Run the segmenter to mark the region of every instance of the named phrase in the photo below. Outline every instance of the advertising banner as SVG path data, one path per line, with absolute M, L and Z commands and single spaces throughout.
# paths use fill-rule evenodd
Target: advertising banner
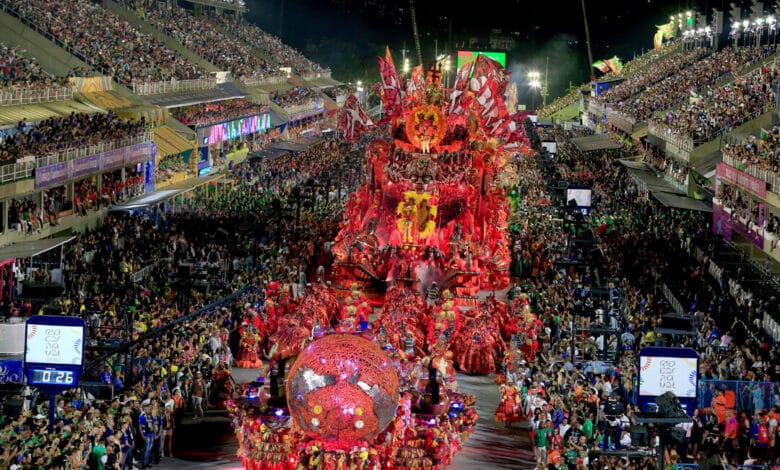
M 766 198 L 766 182 L 745 173 L 731 166 L 724 163 L 719 163 L 717 166 L 716 174 L 726 181 L 745 189 L 762 198 Z
M 78 158 L 71 161 L 71 178 L 77 178 L 86 175 L 98 172 L 100 169 L 100 158 L 101 154 L 97 154 Z
M 713 205 L 713 234 L 722 235 L 726 241 L 732 241 L 734 231 L 763 250 L 764 244 L 764 240 L 762 235 L 753 230 L 749 230 L 747 226 L 737 217 L 733 217 L 725 210 L 717 206 Z
M 35 187 L 38 188 L 61 183 L 68 180 L 69 176 L 70 162 L 63 162 L 41 168 L 36 168 L 35 177 Z
M 140 144 L 82 157 L 43 167 L 35 168 L 35 188 L 47 187 L 62 183 L 68 180 L 124 166 L 154 158 L 156 151 L 156 144 L 152 142 L 145 142 Z

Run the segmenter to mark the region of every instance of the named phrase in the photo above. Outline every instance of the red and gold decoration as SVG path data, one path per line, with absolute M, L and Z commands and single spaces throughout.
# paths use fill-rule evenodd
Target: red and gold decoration
M 508 162 L 529 152 L 522 126 L 524 115 L 509 116 L 502 96 L 508 84 L 508 71 L 483 55 L 457 72 L 452 88 L 442 88 L 441 71 L 433 69 L 426 75 L 419 66 L 407 77 L 398 75 L 389 52 L 378 58 L 382 80 L 379 86 L 386 134 L 367 142 L 365 156 L 366 183 L 349 197 L 333 249 L 332 286 L 308 286 L 304 298 L 293 299 L 283 287 L 268 285 L 264 309 L 248 313 L 242 359 L 252 366 L 264 357 L 270 362 L 265 383 L 253 384 L 243 398 L 229 404 L 244 466 L 251 470 L 312 469 L 439 469 L 448 465 L 476 424 L 475 397 L 458 392 L 455 370 L 472 374 L 490 374 L 509 349 L 506 343 L 514 333 L 525 333 L 524 356 L 537 352 L 528 329 L 536 325 L 527 314 L 520 320 L 492 296 L 483 302 L 477 295 L 481 289 L 504 289 L 509 283 L 510 250 L 506 232 L 509 209 L 506 190 L 515 184 Z M 357 140 L 376 125 L 352 96 L 339 117 L 339 129 L 350 140 Z M 498 418 L 511 423 L 517 418 L 515 389 L 505 388 Z
M 367 183 L 350 196 L 333 250 L 335 258 L 333 275 L 337 284 L 347 289 L 350 283 L 358 281 L 371 291 L 372 299 L 397 283 L 422 293 L 435 281 L 441 289 L 449 289 L 467 305 L 475 305 L 477 291 L 484 288 L 500 289 L 508 286 L 510 253 L 506 233 L 508 205 L 505 189 L 514 185 L 507 163 L 512 156 L 524 153 L 528 147 L 520 120 L 509 115 L 502 96 L 508 85 L 508 73 L 496 62 L 482 56 L 457 72 L 452 89 L 442 88 L 439 71 L 432 70 L 427 81 L 421 68 L 408 77 L 398 77 L 390 56 L 379 57 L 384 115 L 382 122 L 388 128 L 386 136 L 369 142 L 366 151 Z
M 419 105 L 407 115 L 405 124 L 406 134 L 414 145 L 423 153 L 430 153 L 432 147 L 438 144 L 445 136 L 447 129 L 447 125 L 446 120 L 441 110 L 434 104 Z
M 385 429 L 394 417 L 398 399 L 398 377 L 387 356 L 377 344 L 360 336 L 337 334 L 326 336 L 308 345 L 297 358 L 290 371 L 286 387 L 289 408 L 294 424 L 310 434 L 329 441 L 334 445 L 349 448 L 361 441 L 369 441 Z

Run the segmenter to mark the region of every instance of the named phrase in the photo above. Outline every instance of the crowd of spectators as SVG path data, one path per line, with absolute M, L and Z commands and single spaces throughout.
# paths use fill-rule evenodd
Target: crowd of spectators
M 316 92 L 312 89 L 307 87 L 297 86 L 283 92 L 274 92 L 270 98 L 274 103 L 284 108 L 288 108 L 312 103 L 316 98 Z
M 112 113 L 72 113 L 65 117 L 52 117 L 33 125 L 23 120 L 16 127 L 16 132 L 0 142 L 0 162 L 10 163 L 27 156 L 38 157 L 74 148 L 86 147 L 98 143 L 116 141 L 126 138 L 142 135 L 146 130 L 146 123 L 143 117 L 139 120 L 125 120 Z
M 620 100 L 615 104 L 614 109 L 623 113 L 639 121 L 643 121 L 651 118 L 654 112 L 666 110 L 680 102 L 686 102 L 694 96 L 700 96 L 704 100 L 713 93 L 712 84 L 719 78 L 734 74 L 741 68 L 755 63 L 770 54 L 770 47 L 748 47 L 737 50 L 727 47 L 720 51 L 696 61 L 683 68 L 674 71 L 670 70 L 671 75 L 660 81 L 653 79 L 653 69 L 642 73 L 651 84 L 638 93 Z
M 283 43 L 279 38 L 264 31 L 255 25 L 250 23 L 242 18 L 237 18 L 230 15 L 221 15 L 214 19 L 229 32 L 249 45 L 265 53 L 271 60 L 275 60 L 276 67 L 290 67 L 297 74 L 305 74 L 329 70 L 307 58 L 299 51 L 290 46 Z
M 589 93 L 590 83 L 579 87 L 556 99 L 539 110 L 538 115 L 543 118 L 548 117 L 565 108 L 575 103 L 582 98 L 583 93 Z
M 648 76 L 650 65 L 656 66 L 656 62 L 664 59 L 669 56 L 673 56 L 680 51 L 681 47 L 679 42 L 673 42 L 661 49 L 654 49 L 639 56 L 626 63 L 619 76 L 615 74 L 611 71 L 601 77 L 600 80 L 606 80 L 618 78 L 625 78 L 630 80 L 636 75 Z M 583 94 L 589 94 L 591 90 L 591 83 L 586 83 L 551 102 L 539 110 L 538 115 L 541 117 L 548 117 L 566 107 L 578 101 Z M 650 83 L 657 80 L 650 79 Z
M 157 331 L 161 332 L 135 346 L 133 371 L 110 359 L 86 373 L 116 390 L 113 399 L 90 393 L 65 392 L 56 403 L 53 435 L 45 433 L 47 409 L 44 398 L 36 393 L 20 396 L 26 400 L 22 413 L 5 414 L 0 423 L 0 465 L 4 468 L 84 469 L 89 468 L 134 469 L 134 465 L 143 468 L 176 451 L 171 443 L 187 409 L 197 419 L 208 406 L 217 406 L 218 380 L 229 370 L 238 337 L 236 332 L 248 309 L 262 307 L 263 293 L 256 288 L 211 314 L 183 319 L 188 313 L 244 285 L 261 286 L 271 281 L 298 282 L 300 273 L 309 271 L 309 264 L 326 255 L 324 248 L 337 231 L 344 201 L 327 192 L 316 194 L 310 201 L 292 201 L 296 187 L 311 181 L 344 185 L 344 196 L 359 183 L 356 173 L 341 170 L 342 166 L 356 164 L 355 146 L 324 141 L 303 152 L 265 162 L 252 161 L 235 166 L 228 175 L 224 193 L 215 197 L 203 186 L 183 206 L 163 214 L 157 222 L 138 216 L 111 214 L 97 230 L 79 235 L 66 256 L 63 274 L 66 295 L 56 304 L 67 314 L 84 316 L 93 342 L 115 342 L 130 323 L 134 339 Z M 207 291 L 193 287 L 184 303 L 177 291 L 185 288 L 170 281 L 168 274 L 180 261 L 220 271 L 222 281 Z M 154 267 L 139 279 L 133 276 L 147 266 Z M 14 303 L 4 307 L 14 313 Z M 88 350 L 88 360 L 97 354 Z
M 731 143 L 724 146 L 722 152 L 724 157 L 732 159 L 736 164 L 737 168 L 744 171 L 748 169 L 757 168 L 764 171 L 780 175 L 780 127 L 774 127 L 767 131 L 762 131 L 762 135 L 758 137 L 754 136 L 747 137 L 744 142 L 738 143 Z
M 248 116 L 257 115 L 267 111 L 269 107 L 257 103 L 241 99 L 234 99 L 232 100 L 220 101 L 171 109 L 171 113 L 180 121 L 189 126 L 204 126 L 216 123 L 237 119 Z
M 640 427 L 631 417 L 637 413 L 635 350 L 665 340 L 697 349 L 700 354 L 700 380 L 746 380 L 738 426 L 733 425 L 708 405 L 720 395 L 716 381 L 710 383 L 691 424 L 681 425 L 684 439 L 665 448 L 666 464 L 763 464 L 775 455 L 776 419 L 772 407 L 777 405 L 777 389 L 769 381 L 778 380 L 778 350 L 757 333 L 763 313 L 774 306 L 766 299 L 741 302 L 722 288 L 707 297 L 702 263 L 692 256 L 695 246 L 713 252 L 709 220 L 701 213 L 667 208 L 642 197 L 622 166 L 575 150 L 557 154 L 551 166 L 538 168 L 535 161 L 517 162 L 521 183 L 520 206 L 524 215 L 511 224 L 514 235 L 513 274 L 522 280 L 513 290 L 515 297 L 524 294 L 543 325 L 538 330 L 536 354 L 530 354 L 526 338 L 518 338 L 513 347 L 523 349 L 522 360 L 507 364 L 507 376 L 522 398 L 522 407 L 531 422 L 533 446 L 540 464 L 567 465 L 571 468 L 657 468 L 657 456 L 640 451 L 652 447 L 654 430 Z M 572 174 L 574 168 L 581 183 L 593 185 L 594 205 L 589 220 L 551 217 L 549 203 L 558 199 L 551 190 L 558 180 Z M 681 298 L 696 330 L 696 336 L 681 341 L 655 334 L 662 313 L 672 311 L 659 288 L 665 283 Z M 599 245 L 599 255 L 572 241 L 591 231 Z M 613 333 L 572 334 L 567 325 L 614 328 Z M 579 361 L 615 360 L 602 368 L 574 366 L 572 352 Z M 633 457 L 601 456 L 598 451 L 631 449 Z M 572 136 L 556 129 L 559 150 Z M 760 440 L 761 428 L 768 425 L 771 442 Z M 607 284 L 606 294 L 594 294 L 592 288 Z M 621 404 L 618 408 L 604 406 L 609 402 Z
M 766 111 L 770 106 L 774 106 L 777 71 L 767 66 L 758 69 L 744 76 L 737 77 L 730 83 L 721 88 L 709 89 L 694 102 L 682 105 L 678 108 L 668 111 L 663 118 L 659 118 L 655 120 L 674 134 L 690 138 L 697 142 L 705 142 L 720 134 L 740 125 Z
M 649 86 L 683 70 L 695 62 L 700 60 L 711 52 L 709 48 L 697 48 L 693 50 L 668 55 L 654 63 L 652 67 L 645 68 L 595 98 L 602 103 L 612 103 L 621 102 L 642 91 Z
M 687 185 L 687 180 L 689 172 L 689 168 L 683 163 L 676 159 L 667 156 L 662 152 L 651 146 L 644 154 L 644 162 L 650 165 L 660 172 L 669 177 L 681 185 Z
M 157 6 L 141 11 L 144 20 L 149 22 L 201 57 L 215 65 L 221 70 L 230 71 L 232 76 L 236 78 L 262 78 L 279 74 L 277 67 L 260 57 L 243 41 L 221 32 L 204 19 L 196 17 L 191 13 L 182 7 L 159 4 Z M 130 7 L 135 8 L 137 2 L 128 0 L 126 4 Z
M 44 88 L 54 86 L 68 86 L 68 77 L 52 77 L 45 73 L 36 59 L 24 55 L 24 51 L 19 51 L 17 47 L 12 48 L 0 42 L 0 90 L 4 91 L 18 89 Z
M 345 97 L 356 92 L 356 89 L 349 85 L 343 84 L 340 85 L 323 89 L 323 93 L 335 100 L 339 97 Z
M 9 0 L 8 3 L 20 17 L 29 22 L 38 30 L 52 36 L 73 53 L 92 66 L 113 76 L 122 83 L 200 78 L 205 73 L 199 66 L 191 63 L 149 35 L 140 31 L 97 3 L 86 0 L 76 0 L 65 3 L 52 2 L 44 0 Z

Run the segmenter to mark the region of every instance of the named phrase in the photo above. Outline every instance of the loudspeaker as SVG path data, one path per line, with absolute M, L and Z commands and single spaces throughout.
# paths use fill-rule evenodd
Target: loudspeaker
M 692 330 L 694 329 L 689 315 L 677 313 L 667 313 L 662 316 L 661 328 L 665 328 L 681 330 Z
M 656 401 L 658 406 L 658 415 L 661 417 L 670 418 L 687 416 L 675 394 L 671 392 L 667 392 L 657 397 Z

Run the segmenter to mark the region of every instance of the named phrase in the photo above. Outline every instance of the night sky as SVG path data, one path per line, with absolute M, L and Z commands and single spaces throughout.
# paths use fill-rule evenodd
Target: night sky
M 469 42 L 475 40 L 487 43 L 491 30 L 498 29 L 516 39 L 518 46 L 508 53 L 508 66 L 515 77 L 524 76 L 527 71 L 534 68 L 544 71 L 545 60 L 549 57 L 549 79 L 551 98 L 564 92 L 569 83 L 578 84 L 587 80 L 589 70 L 580 0 L 566 0 L 533 2 L 526 0 L 495 0 L 469 3 L 439 0 L 417 0 L 415 4 L 424 60 L 432 60 L 436 47 L 441 52 L 468 49 Z M 385 43 L 391 46 L 398 66 L 403 49 L 415 56 L 408 0 L 246 0 L 250 12 L 247 17 L 269 32 L 282 36 L 284 41 L 303 51 L 306 55 L 333 69 L 334 75 L 338 80 L 376 79 L 375 55 L 383 53 Z M 594 60 L 608 58 L 617 55 L 625 62 L 645 50 L 651 48 L 655 25 L 667 22 L 670 15 L 692 9 L 710 15 L 713 7 L 728 11 L 729 3 L 725 0 L 586 0 Z M 748 9 L 750 0 L 737 1 Z M 765 1 L 767 8 L 776 2 Z

